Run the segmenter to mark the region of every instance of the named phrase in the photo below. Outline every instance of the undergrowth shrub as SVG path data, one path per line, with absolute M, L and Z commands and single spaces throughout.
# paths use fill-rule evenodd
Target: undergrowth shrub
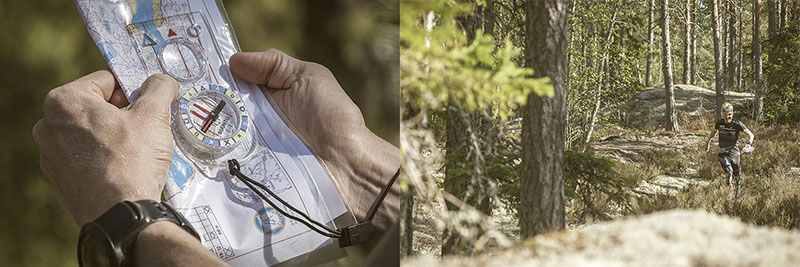
M 643 165 L 647 165 L 657 167 L 666 174 L 675 175 L 682 175 L 689 166 L 689 165 L 683 154 L 678 149 L 654 149 L 652 150 L 648 150 L 642 153 Z
M 696 148 L 689 157 L 694 164 L 694 166 L 697 171 L 696 179 L 697 178 L 708 180 L 712 180 L 719 179 L 723 176 L 724 172 L 721 167 L 718 158 L 717 148 L 712 148 L 707 152 L 706 152 L 700 148 Z
M 620 175 L 615 168 L 615 162 L 605 158 L 595 157 L 589 154 L 568 150 L 565 153 L 565 183 L 564 190 L 570 212 L 567 219 L 571 222 L 582 222 L 588 219 L 593 221 L 612 219 L 613 214 L 622 214 L 630 210 L 630 204 L 628 200 L 632 188 L 636 186 L 641 178 L 637 176 Z
M 646 213 L 676 208 L 693 209 L 702 209 L 739 218 L 745 222 L 758 225 L 776 226 L 796 229 L 800 228 L 800 177 L 790 174 L 791 167 L 800 167 L 800 134 L 791 126 L 772 126 L 761 128 L 756 134 L 755 151 L 742 156 L 741 161 L 743 185 L 738 198 L 734 198 L 732 189 L 727 184 L 727 180 L 721 168 L 714 150 L 706 154 L 698 148 L 691 150 L 689 158 L 693 160 L 698 171 L 698 176 L 712 180 L 709 185 L 700 187 L 689 187 L 679 191 L 676 196 L 660 195 L 645 196 L 638 199 L 639 212 Z
M 614 168 L 618 176 L 622 176 L 624 180 L 647 181 L 651 181 L 661 174 L 662 172 L 661 168 L 655 165 L 647 164 L 624 164 L 616 163 Z

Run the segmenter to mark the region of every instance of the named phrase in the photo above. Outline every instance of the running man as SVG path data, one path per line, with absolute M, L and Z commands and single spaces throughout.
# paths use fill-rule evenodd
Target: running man
M 709 151 L 711 139 L 719 132 L 719 145 L 718 158 L 722 167 L 728 176 L 728 181 L 729 185 L 738 191 L 741 184 L 740 175 L 740 153 L 737 142 L 739 136 L 739 132 L 744 132 L 749 136 L 745 150 L 752 144 L 754 137 L 753 133 L 741 122 L 733 119 L 733 105 L 727 102 L 722 105 L 722 119 L 716 122 L 713 130 L 709 136 L 705 145 L 706 152 Z

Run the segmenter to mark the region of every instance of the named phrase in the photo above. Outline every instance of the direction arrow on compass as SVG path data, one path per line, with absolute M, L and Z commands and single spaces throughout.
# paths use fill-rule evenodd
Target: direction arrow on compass
M 211 125 L 216 121 L 219 116 L 220 113 L 226 104 L 226 102 L 222 100 L 220 100 L 214 110 L 210 113 L 206 119 L 206 120 L 201 129 L 202 132 L 207 132 Z

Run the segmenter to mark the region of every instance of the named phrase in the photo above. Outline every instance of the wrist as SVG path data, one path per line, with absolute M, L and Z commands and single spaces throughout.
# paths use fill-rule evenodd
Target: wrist
M 349 184 L 341 184 L 344 196 L 356 218 L 360 223 L 366 220 L 368 209 L 387 185 L 400 166 L 400 152 L 398 148 L 374 134 L 366 128 L 353 134 L 349 144 L 338 151 L 343 162 L 342 167 L 336 175 L 339 181 L 345 181 Z M 387 229 L 396 218 L 399 211 L 399 187 L 394 184 L 372 222 L 379 235 Z
M 81 266 L 109 265 L 114 266 L 129 266 L 133 263 L 139 264 L 134 255 L 137 245 L 147 251 L 138 241 L 143 232 L 147 233 L 164 227 L 162 221 L 178 227 L 179 232 L 172 233 L 177 236 L 186 235 L 197 240 L 200 238 L 184 217 L 173 208 L 164 202 L 160 203 L 154 200 L 139 200 L 137 201 L 123 201 L 116 204 L 96 219 L 84 225 L 81 229 L 78 244 L 78 253 Z M 161 226 L 150 227 L 156 224 L 161 224 Z
M 157 266 L 161 265 L 178 266 L 199 266 L 197 260 L 200 258 L 205 258 L 205 264 L 219 261 L 216 257 L 208 252 L 196 238 L 176 224 L 168 221 L 159 221 L 146 226 L 139 234 L 133 246 L 133 256 L 135 260 L 136 266 Z M 191 255 L 199 252 L 201 254 L 190 257 L 175 257 L 176 253 L 181 253 L 184 255 Z
M 86 203 L 94 205 L 85 205 L 86 209 L 82 216 L 76 221 L 79 227 L 97 219 L 115 205 L 124 201 L 128 201 L 133 202 L 141 200 L 152 200 L 160 203 L 160 197 L 146 196 L 135 194 L 127 194 L 111 191 L 104 191 L 105 197 L 100 197 L 92 203 Z

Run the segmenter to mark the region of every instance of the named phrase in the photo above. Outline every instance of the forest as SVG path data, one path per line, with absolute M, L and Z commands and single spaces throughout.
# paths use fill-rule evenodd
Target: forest
M 401 264 L 410 266 L 516 264 L 583 265 L 566 257 L 632 265 L 652 263 L 635 255 L 676 256 L 678 266 L 788 265 L 800 261 L 788 247 L 800 247 L 798 241 L 779 242 L 763 233 L 772 227 L 791 240 L 800 237 L 800 134 L 797 130 L 800 110 L 800 3 L 792 0 L 540 0 L 400 1 L 400 141 L 403 153 L 404 191 L 401 203 Z M 734 105 L 734 117 L 754 133 L 753 152 L 741 154 L 742 189 L 734 190 L 718 160 L 716 136 L 709 153 L 704 147 L 726 101 Z M 702 228 L 713 221 L 748 230 L 737 235 L 750 243 L 773 244 L 770 256 L 739 257 L 757 249 L 741 241 L 721 242 L 736 249 L 695 244 L 686 234 L 695 232 L 717 241 L 730 235 L 726 227 Z M 668 252 L 636 247 L 634 235 L 656 230 Z M 682 222 L 684 233 L 667 223 Z M 747 139 L 743 133 L 737 143 L 743 147 Z M 728 258 L 714 257 L 714 249 Z M 608 235 L 607 229 L 625 229 Z

